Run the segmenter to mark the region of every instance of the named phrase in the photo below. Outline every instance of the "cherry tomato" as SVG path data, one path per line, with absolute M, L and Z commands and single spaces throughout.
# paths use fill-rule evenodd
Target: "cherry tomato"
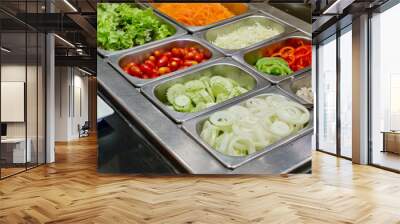
M 128 73 L 133 76 L 140 77 L 141 77 L 143 73 L 139 67 L 135 65 L 132 65 L 129 69 Z
M 212 55 L 210 51 L 206 50 L 205 50 L 203 54 L 204 54 L 204 58 L 206 59 L 210 59 Z
M 192 52 L 188 52 L 184 57 L 185 60 L 190 60 L 194 59 L 195 54 Z
M 198 64 L 198 62 L 193 60 L 185 60 L 183 64 L 185 66 L 190 66 Z
M 148 74 L 149 76 L 149 78 L 155 78 L 159 77 L 159 74 L 158 69 L 154 69 L 156 68 L 152 69 L 152 72 Z
M 155 62 L 154 62 L 150 60 L 147 60 L 143 63 L 145 64 L 151 67 L 151 68 L 155 68 L 156 66 Z
M 162 52 L 159 50 L 157 50 L 153 52 L 153 55 L 157 58 L 161 57 L 162 56 Z
M 127 67 L 128 67 L 128 68 L 134 65 L 137 65 L 133 62 L 130 62 L 124 66 Z
M 180 57 L 182 57 L 188 52 L 184 49 L 186 48 L 180 48 L 180 53 L 181 51 L 180 55 L 181 53 Z
M 129 73 L 129 71 L 130 67 L 126 66 L 124 67 L 123 68 L 124 72 Z
M 179 65 L 177 61 L 170 61 L 168 65 L 168 66 L 172 72 L 173 71 L 174 71 L 178 69 L 179 67 Z
M 157 64 L 158 67 L 162 67 L 167 65 L 168 63 L 168 57 L 164 55 L 162 57 L 158 59 Z
M 163 54 L 169 58 L 173 56 L 173 54 L 169 51 L 167 52 L 166 52 Z
M 181 50 L 182 49 L 178 48 L 174 47 L 176 48 L 172 48 L 171 52 L 174 57 L 179 57 L 183 54 L 181 54 Z
M 146 74 L 149 74 L 153 71 L 151 67 L 146 64 L 141 64 L 139 67 L 142 72 Z
M 172 72 L 171 71 L 169 67 L 160 67 L 158 70 L 159 74 L 162 75 Z
M 175 61 L 179 64 L 177 65 L 181 65 L 183 62 L 181 61 L 183 60 L 177 57 L 172 57 L 170 60 L 170 62 Z
M 140 78 L 144 79 L 148 79 L 149 77 L 149 76 L 145 74 Z
M 197 48 L 195 47 L 191 47 L 190 46 L 189 51 L 197 51 Z
M 196 55 L 195 53 L 194 60 L 196 60 L 197 62 L 201 62 L 204 58 L 204 54 L 202 53 L 197 53 Z
M 154 62 L 156 61 L 156 57 L 152 55 L 147 59 Z

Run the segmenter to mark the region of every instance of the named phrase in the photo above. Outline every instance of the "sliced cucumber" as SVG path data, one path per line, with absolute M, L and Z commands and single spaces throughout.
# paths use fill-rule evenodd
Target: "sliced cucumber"
M 169 88 L 168 89 L 166 94 L 168 102 L 171 104 L 174 104 L 175 97 L 176 97 L 180 95 L 184 95 L 185 93 L 185 89 L 184 85 L 178 83 L 174 85 Z
M 173 105 L 176 110 L 182 112 L 189 112 L 192 108 L 192 106 L 191 101 L 189 97 L 185 95 L 180 95 L 175 97 Z
M 214 77 L 210 78 L 210 85 L 213 92 L 214 96 L 217 96 L 222 93 L 222 94 L 226 94 L 229 95 L 233 88 L 233 86 L 232 82 L 228 79 L 221 76 L 212 76 Z
M 189 81 L 184 84 L 186 91 L 187 92 L 195 92 L 205 88 L 205 86 L 203 82 L 199 80 L 193 80 Z

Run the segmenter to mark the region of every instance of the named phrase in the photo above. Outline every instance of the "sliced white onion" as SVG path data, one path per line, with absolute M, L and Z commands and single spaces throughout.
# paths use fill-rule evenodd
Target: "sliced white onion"
M 254 97 L 246 101 L 240 105 L 233 106 L 226 110 L 220 111 L 215 113 L 210 116 L 208 121 L 204 124 L 200 137 L 214 148 L 224 154 L 234 156 L 241 156 L 251 154 L 293 133 L 300 131 L 310 119 L 310 113 L 304 106 L 293 101 L 283 96 L 275 94 L 269 94 L 268 96 Z
M 286 122 L 293 124 L 304 124 L 308 122 L 310 118 L 310 116 L 309 112 L 303 105 L 293 102 L 285 102 L 287 103 L 281 105 L 282 107 L 278 109 L 278 113 L 277 113 L 280 119 Z
M 218 111 L 210 116 L 209 121 L 214 125 L 224 130 L 230 130 L 231 127 L 235 120 L 235 116 L 231 113 L 227 111 Z
M 280 121 L 275 121 L 271 126 L 270 130 L 271 130 L 272 133 L 282 137 L 288 136 L 293 130 L 292 126 L 291 126 L 284 122 Z
M 228 147 L 228 151 L 229 155 L 238 155 L 237 151 L 246 150 L 247 152 L 247 154 L 251 154 L 255 152 L 255 147 L 253 143 L 250 138 L 243 137 L 239 136 L 234 136 L 236 137 L 233 137 Z

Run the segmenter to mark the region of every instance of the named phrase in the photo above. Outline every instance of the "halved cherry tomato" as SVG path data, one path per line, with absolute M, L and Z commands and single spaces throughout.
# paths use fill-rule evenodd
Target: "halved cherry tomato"
M 129 63 L 124 66 L 126 67 L 130 67 L 134 65 L 137 65 L 133 62 L 129 62 Z
M 181 53 L 181 57 L 183 57 L 187 52 L 185 48 L 180 48 Z
M 141 64 L 139 67 L 142 72 L 148 74 L 152 73 L 153 69 L 149 66 L 146 64 Z
M 204 54 L 202 53 L 197 53 L 196 55 L 195 53 L 194 60 L 196 60 L 197 62 L 201 62 L 204 58 Z
M 183 64 L 185 66 L 190 66 L 198 64 L 198 62 L 193 60 L 185 60 Z
M 167 52 L 166 52 L 163 54 L 169 58 L 173 56 L 171 52 L 169 51 Z
M 210 51 L 206 50 L 202 53 L 204 54 L 204 58 L 206 59 L 210 59 L 212 57 L 212 53 Z
M 135 65 L 131 65 L 133 66 L 129 67 L 129 71 L 128 73 L 133 76 L 140 77 L 141 77 L 143 73 L 141 69 L 137 66 Z
M 193 52 L 188 52 L 184 57 L 185 60 L 193 60 L 195 55 Z
M 169 67 L 160 67 L 158 70 L 159 74 L 162 75 L 172 72 L 171 71 Z
M 162 52 L 159 50 L 157 50 L 153 52 L 153 55 L 157 58 L 161 57 L 162 56 Z
M 182 55 L 181 52 L 180 48 L 175 48 L 177 47 L 173 48 L 172 48 L 171 52 L 174 57 L 180 57 Z
M 179 67 L 179 65 L 177 61 L 170 61 L 168 65 L 168 67 L 172 70 L 170 71 L 174 71 L 178 69 Z
M 181 59 L 177 57 L 173 57 L 171 58 L 170 59 L 170 63 L 172 61 L 176 61 L 177 62 L 179 66 L 183 63 L 182 59 Z
M 152 68 L 152 72 L 148 74 L 149 76 L 149 78 L 155 78 L 159 77 L 159 71 L 158 70 L 154 68 L 153 70 Z
M 175 71 L 179 69 L 183 69 L 196 64 L 203 62 L 207 60 L 212 56 L 210 51 L 206 49 L 199 47 L 191 46 L 193 47 L 184 47 L 186 48 L 175 47 L 167 51 L 156 50 L 143 62 L 139 66 L 133 62 L 131 62 L 126 65 L 122 67 L 124 71 L 136 77 L 146 79 L 151 78 L 155 78 L 161 75 L 169 73 Z M 306 62 L 308 60 L 302 59 Z
M 156 66 L 155 62 L 154 62 L 150 60 L 146 60 L 144 63 L 152 68 L 155 68 Z
M 156 62 L 156 57 L 152 55 L 147 59 L 154 62 Z
M 157 64 L 158 67 L 162 67 L 167 65 L 168 63 L 168 57 L 164 55 L 162 57 L 158 59 Z

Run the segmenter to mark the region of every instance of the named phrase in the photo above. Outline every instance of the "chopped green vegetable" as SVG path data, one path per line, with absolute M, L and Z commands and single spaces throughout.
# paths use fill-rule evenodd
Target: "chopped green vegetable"
M 132 5 L 127 3 L 99 3 L 97 6 L 97 42 L 99 47 L 103 49 L 112 51 L 125 49 L 144 44 L 154 40 L 159 40 L 167 37 L 173 35 L 174 31 L 167 25 L 162 23 L 154 14 L 150 8 L 142 10 L 143 9 L 136 8 Z
M 258 59 L 255 66 L 257 70 L 267 74 L 278 76 L 284 76 L 293 73 L 288 64 L 284 59 L 276 57 L 264 57 L 259 59 Z
M 196 80 L 190 80 L 183 84 L 179 83 L 173 85 L 167 89 L 166 95 L 169 105 L 172 105 L 173 109 L 180 112 L 197 112 L 221 102 L 240 95 L 245 93 L 248 91 L 246 88 L 242 87 L 235 81 L 231 79 L 220 76 L 212 76 L 212 74 L 206 75 Z M 184 95 L 185 99 L 189 99 L 190 105 L 182 105 L 183 97 Z M 177 105 L 176 97 L 177 99 L 179 96 L 179 104 Z

